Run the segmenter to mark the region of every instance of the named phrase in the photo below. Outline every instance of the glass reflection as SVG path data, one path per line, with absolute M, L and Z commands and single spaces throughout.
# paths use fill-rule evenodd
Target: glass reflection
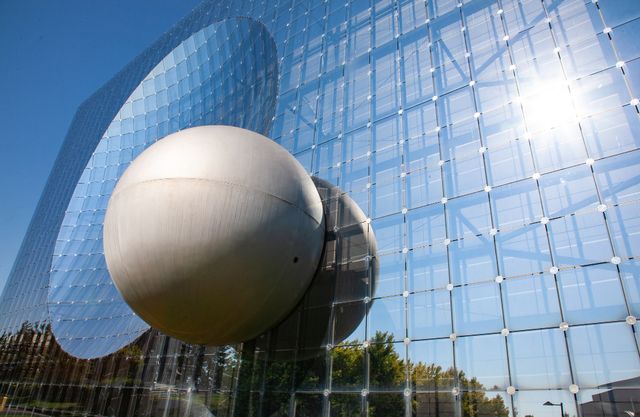
M 367 302 L 376 293 L 378 285 L 378 267 L 376 238 L 362 211 L 352 200 L 337 187 L 324 180 L 313 177 L 324 207 L 326 233 L 324 250 L 317 273 L 299 305 L 277 326 L 258 339 L 269 339 L 269 356 L 286 361 L 309 359 L 309 355 L 322 355 L 326 346 L 338 344 L 359 334 L 363 336 L 365 327 L 364 319 L 371 306 L 378 303 Z

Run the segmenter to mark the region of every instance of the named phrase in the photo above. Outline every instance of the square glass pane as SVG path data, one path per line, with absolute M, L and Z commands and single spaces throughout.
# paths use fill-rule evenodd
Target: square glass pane
M 395 178 L 390 181 L 377 183 L 371 187 L 371 216 L 376 218 L 400 212 L 402 204 L 402 184 L 399 178 Z
M 604 219 L 601 213 L 593 213 L 570 216 L 553 220 L 549 224 L 549 234 L 553 256 L 557 266 L 565 266 L 584 265 L 599 262 L 608 262 L 613 255 Z
M 452 242 L 448 247 L 449 251 L 451 270 L 451 279 L 454 284 L 466 284 L 494 279 L 498 274 L 495 259 L 495 252 L 492 238 L 487 235 L 480 236 L 472 236 Z
M 376 297 L 382 297 L 390 295 L 400 295 L 404 290 L 404 281 L 405 265 L 404 258 L 402 253 L 391 253 L 391 254 L 379 256 L 378 261 L 379 268 L 378 277 L 374 291 L 372 295 Z
M 410 374 L 411 382 L 411 386 L 417 391 L 450 391 L 456 382 L 456 374 L 453 364 L 453 344 L 448 338 L 423 341 L 412 341 L 408 347 L 409 360 L 411 364 Z
M 402 392 L 397 392 L 395 393 L 372 393 L 367 396 L 368 410 L 368 416 L 373 417 L 405 417 L 405 398 Z
M 382 254 L 392 252 L 399 252 L 405 246 L 404 239 L 404 217 L 401 215 L 394 215 L 372 221 L 372 225 L 376 237 L 378 253 Z
M 483 192 L 450 200 L 446 205 L 448 231 L 448 237 L 452 239 L 457 238 L 464 237 L 468 235 L 480 235 L 486 233 L 491 227 L 491 219 L 489 201 L 487 193 Z
M 330 417 L 355 417 L 361 415 L 362 405 L 363 399 L 359 392 L 358 394 L 332 394 L 330 397 Z
M 563 416 L 577 417 L 577 413 L 575 409 L 576 402 L 573 395 L 566 389 L 564 390 L 520 390 L 513 396 L 514 406 L 519 414 L 540 417 L 565 417 Z M 561 416 L 560 403 L 562 403 L 565 414 Z M 553 406 L 544 406 L 545 401 L 557 405 Z
M 503 298 L 505 319 L 508 329 L 515 330 L 557 326 L 561 321 L 560 311 L 555 281 L 552 275 L 537 275 L 527 277 L 506 279 L 502 284 Z
M 445 195 L 448 197 L 454 197 L 482 190 L 486 182 L 482 158 L 479 152 L 450 160 L 444 166 L 444 175 Z
M 582 388 L 595 388 L 601 385 L 614 383 L 628 379 L 637 377 L 637 371 L 640 367 L 640 362 L 632 327 L 625 323 L 613 323 L 571 327 L 567 334 L 570 352 L 574 369 L 575 383 Z
M 405 346 L 402 342 L 396 343 L 390 343 L 391 337 L 385 338 L 377 338 L 371 343 L 367 349 L 369 376 L 369 389 L 374 390 L 402 390 L 406 385 L 406 367 Z
M 588 323 L 603 321 L 624 320 L 627 315 L 627 311 L 621 285 L 616 266 L 612 264 L 603 264 L 581 268 L 563 270 L 557 275 L 561 301 L 565 320 L 571 324 Z
M 440 337 L 447 337 L 452 333 L 450 292 L 445 290 L 437 290 L 418 293 L 410 295 L 408 299 L 408 337 L 413 340 Z
M 495 188 L 491 191 L 491 201 L 495 226 L 501 229 L 505 227 L 509 228 L 518 227 L 532 222 L 542 217 L 542 210 L 536 182 L 532 180 L 525 180 L 515 183 Z
M 549 247 L 545 228 L 539 224 L 533 224 L 514 230 L 500 231 L 495 238 L 501 275 L 507 277 L 532 274 L 540 272 L 547 271 L 551 265 L 551 259 L 549 255 Z
M 350 346 L 340 345 L 331 349 L 332 377 L 332 389 L 337 390 L 350 390 L 359 391 L 363 388 L 365 379 L 364 373 L 365 371 L 365 350 L 360 346 Z
M 509 385 L 507 363 L 505 340 L 503 336 L 498 335 L 485 335 L 479 336 L 461 337 L 456 340 L 455 352 L 457 367 L 459 372 L 464 372 L 464 376 L 460 381 L 460 389 L 483 389 L 505 388 Z
M 499 285 L 491 281 L 490 283 L 469 285 L 454 288 L 452 293 L 453 305 L 454 329 L 456 334 L 476 334 L 494 332 L 499 332 L 503 327 L 501 308 L 500 289 Z
M 478 93 L 482 115 L 479 120 L 485 146 L 492 152 L 496 151 L 503 156 L 496 159 L 494 171 L 497 177 L 502 173 L 500 168 L 505 165 L 497 163 L 507 159 L 510 154 L 514 158 L 522 159 L 521 167 L 525 167 L 531 164 L 531 154 L 523 146 L 529 147 L 529 143 L 524 137 L 525 132 L 524 121 L 521 108 L 517 103 L 507 103 L 515 96 L 515 92 L 511 94 L 506 87 L 510 84 L 503 79 L 495 83 L 478 82 Z M 483 95 L 487 90 L 497 95 L 492 97 Z
M 510 182 L 529 177 L 534 170 L 529 143 L 525 140 L 521 139 L 511 141 L 500 147 L 494 148 L 490 148 L 486 155 L 488 175 L 488 183 L 494 186 Z
M 606 112 L 595 114 L 581 122 L 582 131 L 591 157 L 595 159 L 604 157 L 639 148 L 640 146 L 640 117 L 633 106 L 623 106 Z
M 568 357 L 563 332 L 559 329 L 550 329 L 524 332 L 517 332 L 510 334 L 507 340 L 512 378 L 512 384 L 520 390 L 527 389 L 549 389 L 556 388 L 560 389 L 568 387 L 571 383 L 571 376 Z
M 640 20 L 632 20 L 628 22 L 616 27 L 614 32 L 616 48 L 621 59 L 625 61 L 629 61 L 640 56 L 640 46 L 636 41 L 636 35 L 640 29 Z M 619 12 L 622 10 L 615 10 L 615 12 Z M 626 19 L 629 16 L 625 16 Z
M 411 208 L 422 206 L 428 204 L 439 202 L 443 195 L 441 169 L 436 166 L 412 171 L 406 178 L 406 205 Z
M 620 155 L 600 161 L 593 166 L 597 184 L 605 204 L 617 204 L 626 201 L 631 201 L 640 199 L 640 174 L 640 151 L 635 151 Z
M 461 403 L 466 404 L 478 410 L 475 415 L 479 417 L 493 417 L 497 416 L 504 417 L 511 417 L 510 406 L 510 400 L 508 394 L 505 392 L 489 391 L 483 391 L 484 387 L 477 387 L 472 383 L 469 391 L 461 392 Z
M 402 341 L 406 337 L 405 302 L 404 297 L 393 297 L 389 298 L 374 299 L 367 315 L 367 339 L 371 341 L 382 339 L 388 336 L 395 341 Z
M 587 156 L 579 127 L 577 124 L 565 124 L 554 128 L 535 133 L 531 142 L 534 157 L 538 171 L 542 173 L 564 168 L 586 161 Z M 563 106 L 570 105 L 570 103 L 564 103 Z M 547 106 L 548 102 L 540 105 Z
M 350 344 L 358 344 L 365 340 L 366 320 L 360 318 L 365 317 L 367 304 L 362 301 L 354 301 L 354 302 L 335 304 L 333 307 L 333 317 L 332 319 L 334 328 L 333 341 L 334 345 L 339 343 Z
M 456 412 L 459 408 L 459 402 L 456 397 L 451 394 L 450 390 L 445 390 L 441 391 L 426 391 L 413 394 L 411 402 L 411 417 L 426 416 L 455 416 Z
M 432 246 L 416 248 L 410 251 L 407 260 L 408 282 L 408 290 L 412 292 L 427 290 L 438 288 L 445 288 L 449 281 L 449 272 L 446 246 L 443 244 L 436 244 Z
M 321 395 L 299 394 L 295 396 L 295 415 L 303 417 L 310 417 L 314 416 L 321 415 L 323 407 L 323 396 Z
M 446 236 L 444 216 L 444 205 L 436 204 L 408 211 L 407 215 L 408 229 L 408 240 L 410 248 L 435 244 L 440 244 Z
M 575 167 L 542 176 L 539 182 L 544 206 L 547 217 L 563 216 L 574 213 L 580 210 L 595 208 L 598 203 L 598 197 L 594 182 L 589 167 L 585 165 Z
M 624 81 L 624 75 L 615 65 L 610 68 L 605 70 L 579 79 L 570 83 L 577 113 L 580 117 L 618 107 L 629 102 L 630 99 L 628 91 Z

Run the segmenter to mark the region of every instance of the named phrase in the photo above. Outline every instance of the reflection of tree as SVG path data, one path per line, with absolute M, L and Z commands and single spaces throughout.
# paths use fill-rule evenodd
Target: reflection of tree
M 370 386 L 375 387 L 386 387 L 390 388 L 399 387 L 403 387 L 405 378 L 405 366 L 404 362 L 394 348 L 393 341 L 393 335 L 378 331 L 374 337 L 368 350 L 369 354 L 370 380 Z
M 177 344 L 169 351 L 170 339 L 151 334 L 114 354 L 99 360 L 84 361 L 73 358 L 63 352 L 55 342 L 48 326 L 26 326 L 15 334 L 0 336 L 0 388 L 5 393 L 9 383 L 13 383 L 10 394 L 12 405 L 42 412 L 58 411 L 116 415 L 126 415 L 128 409 L 160 411 L 165 408 L 187 410 L 187 404 L 201 404 L 220 417 L 232 415 L 242 417 L 249 415 L 282 416 L 290 414 L 293 399 L 297 416 L 317 416 L 324 405 L 323 388 L 332 387 L 329 401 L 332 416 L 353 417 L 361 415 L 364 406 L 370 417 L 404 417 L 405 404 L 409 404 L 414 416 L 508 417 L 508 410 L 502 396 L 487 397 L 484 386 L 477 380 L 451 368 L 445 369 L 438 365 L 407 361 L 388 333 L 377 332 L 366 349 L 357 340 L 335 346 L 327 357 L 326 350 L 320 350 L 300 357 L 297 361 L 279 356 L 248 342 L 240 352 L 230 347 L 211 350 L 205 356 L 203 348 Z M 416 393 L 409 399 L 403 395 L 407 376 Z M 463 391 L 457 399 L 451 393 L 452 387 L 459 387 Z M 366 399 L 360 394 L 363 387 L 371 390 Z M 194 389 L 193 393 L 186 391 L 187 386 Z M 326 376 L 331 374 L 331 385 Z
M 368 348 L 369 384 L 373 392 L 369 394 L 368 407 L 369 415 L 387 417 L 404 415 L 404 399 L 402 393 L 398 392 L 404 388 L 405 370 L 410 375 L 412 385 L 417 391 L 412 400 L 413 415 L 424 416 L 454 416 L 455 399 L 450 393 L 453 386 L 463 387 L 465 391 L 460 396 L 460 406 L 463 417 L 508 417 L 509 411 L 503 398 L 499 395 L 489 399 L 485 393 L 486 388 L 474 377 L 469 379 L 462 371 L 456 372 L 454 368 L 445 369 L 435 364 L 414 363 L 402 359 L 398 352 L 394 349 L 393 336 L 385 332 L 377 332 Z M 363 371 L 364 350 L 358 347 L 342 344 L 332 350 L 334 384 L 339 381 L 341 388 L 362 388 L 364 380 Z M 338 416 L 359 415 L 360 401 L 357 395 L 332 395 L 331 410 Z M 357 345 L 360 341 L 351 341 Z
M 433 364 L 427 365 L 420 362 L 416 364 L 408 363 L 413 386 L 419 391 L 428 391 L 423 394 L 419 393 L 413 405 L 414 409 L 426 407 L 430 410 L 426 415 L 453 415 L 453 398 L 447 393 L 456 385 L 465 389 L 461 396 L 461 406 L 462 416 L 467 417 L 485 416 L 508 417 L 509 411 L 502 397 L 498 395 L 493 398 L 488 398 L 485 393 L 486 388 L 474 377 L 470 379 L 462 371 L 456 372 L 453 367 L 444 370 L 441 366 Z
M 462 415 L 466 417 L 485 416 L 508 417 L 509 413 L 508 409 L 505 404 L 503 398 L 499 395 L 490 399 L 481 391 L 471 391 L 464 394 L 462 398 Z
M 392 334 L 377 331 L 368 350 L 369 358 L 369 376 L 370 386 L 373 390 L 378 387 L 382 389 L 403 389 L 405 384 L 405 363 L 394 349 Z M 369 416 L 399 417 L 404 415 L 404 399 L 401 394 L 395 393 L 393 394 L 371 394 L 368 403 Z

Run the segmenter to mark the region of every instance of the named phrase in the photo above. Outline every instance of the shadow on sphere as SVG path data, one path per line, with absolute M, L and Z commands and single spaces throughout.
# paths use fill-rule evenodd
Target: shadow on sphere
M 322 201 L 324 210 L 326 231 L 323 252 L 318 269 L 304 297 L 291 313 L 277 326 L 255 339 L 256 347 L 267 352 L 270 358 L 278 360 L 299 360 L 324 355 L 328 346 L 334 346 L 344 341 L 360 326 L 372 304 L 369 300 L 374 296 L 377 282 L 378 264 L 376 256 L 377 246 L 375 236 L 366 216 L 356 203 L 336 186 L 320 178 L 312 177 Z

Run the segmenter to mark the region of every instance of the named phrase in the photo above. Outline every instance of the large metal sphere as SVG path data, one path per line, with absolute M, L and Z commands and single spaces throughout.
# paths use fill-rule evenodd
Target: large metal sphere
M 191 343 L 219 345 L 249 340 L 276 324 L 294 308 L 308 286 L 318 265 L 324 242 L 323 208 L 319 195 L 311 179 L 300 164 L 284 149 L 264 136 L 247 130 L 226 126 L 205 126 L 184 130 L 162 139 L 143 152 L 126 170 L 111 196 L 104 224 L 105 257 L 111 277 L 125 300 L 138 315 L 152 326 L 172 336 Z

